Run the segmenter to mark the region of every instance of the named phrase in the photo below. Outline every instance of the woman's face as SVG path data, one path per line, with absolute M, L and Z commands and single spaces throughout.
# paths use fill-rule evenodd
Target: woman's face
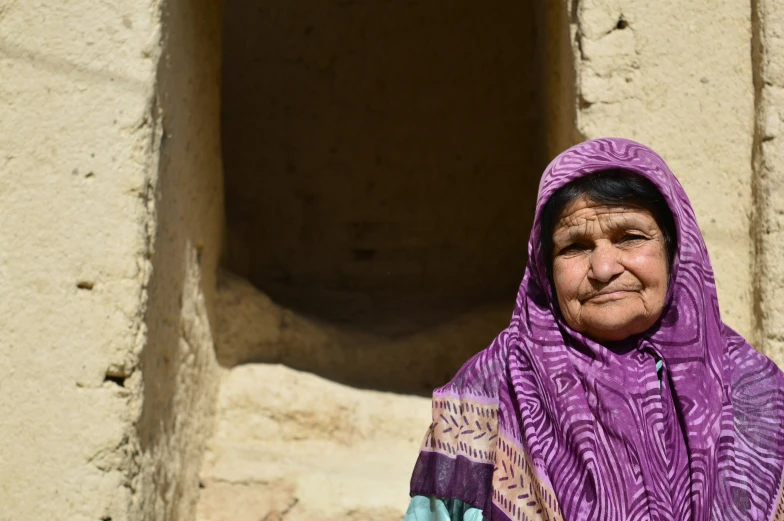
M 646 330 L 657 321 L 663 310 L 668 284 L 668 259 L 662 232 L 650 211 L 632 206 L 612 206 L 597 204 L 582 196 L 565 208 L 554 228 L 553 279 L 561 312 L 570 327 L 597 341 L 618 341 Z

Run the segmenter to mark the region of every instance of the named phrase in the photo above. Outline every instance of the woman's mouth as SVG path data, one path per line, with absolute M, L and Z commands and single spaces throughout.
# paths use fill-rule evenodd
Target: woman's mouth
M 628 297 L 634 291 L 628 290 L 613 290 L 615 291 L 601 292 L 596 294 L 588 298 L 587 300 L 596 303 L 600 303 L 607 302 L 624 298 Z

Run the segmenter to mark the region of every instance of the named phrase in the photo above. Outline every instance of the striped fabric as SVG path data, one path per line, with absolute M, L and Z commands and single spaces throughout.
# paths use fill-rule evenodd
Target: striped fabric
M 540 184 L 535 221 L 529 244 L 529 260 L 510 324 L 487 348 L 468 361 L 451 382 L 433 393 L 433 422 L 426 436 L 411 481 L 411 494 L 459 499 L 481 509 L 486 520 L 716 521 L 720 520 L 784 520 L 781 492 L 784 463 L 784 376 L 778 368 L 722 322 L 708 254 L 687 195 L 662 159 L 649 148 L 625 139 L 609 138 L 585 142 L 562 153 L 547 167 Z M 631 348 L 622 355 L 570 329 L 560 317 L 542 260 L 539 222 L 544 203 L 559 188 L 578 177 L 609 168 L 629 169 L 651 180 L 663 194 L 676 220 L 678 239 L 667 302 L 660 321 L 641 336 L 628 339 Z M 660 386 L 656 369 L 657 360 L 663 361 Z

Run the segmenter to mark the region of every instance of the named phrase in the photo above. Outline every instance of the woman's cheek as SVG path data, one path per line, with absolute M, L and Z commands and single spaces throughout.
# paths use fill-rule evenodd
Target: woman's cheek
M 579 263 L 573 263 L 565 273 L 564 290 L 564 295 L 566 299 L 574 304 L 577 300 L 580 293 L 580 290 L 585 280 L 585 271 Z
M 571 267 L 570 276 L 571 285 L 573 289 L 573 293 L 576 297 L 579 291 L 579 289 L 587 280 L 587 274 L 589 270 L 589 260 L 587 256 L 575 258 L 575 261 Z
M 661 246 L 657 244 L 651 244 L 649 247 L 638 253 L 631 261 L 635 267 L 643 283 L 647 286 L 655 286 L 666 285 L 667 273 L 667 262 Z
M 582 286 L 587 283 L 588 259 L 578 256 L 559 259 L 558 264 L 554 266 L 555 282 L 559 300 L 562 306 L 565 304 L 571 308 L 578 304 L 577 299 L 580 294 Z M 591 291 L 589 286 L 585 291 Z

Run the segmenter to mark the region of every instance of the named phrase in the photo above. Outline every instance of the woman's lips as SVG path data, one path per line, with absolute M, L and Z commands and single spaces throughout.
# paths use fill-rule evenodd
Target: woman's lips
M 598 293 L 590 297 L 585 301 L 590 301 L 594 303 L 599 303 L 606 302 L 614 300 L 618 300 L 630 296 L 628 295 L 635 292 L 631 290 L 617 290 L 615 291 Z

